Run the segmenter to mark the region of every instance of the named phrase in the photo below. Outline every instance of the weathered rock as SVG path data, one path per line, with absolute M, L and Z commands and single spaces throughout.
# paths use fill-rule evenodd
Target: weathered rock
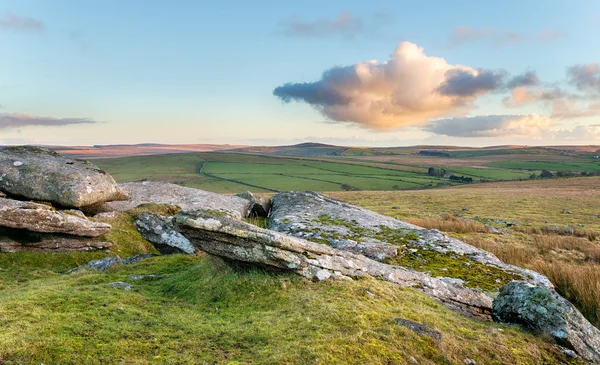
M 71 213 L 53 210 L 52 207 L 42 204 L 20 201 L 4 198 L 0 198 L 0 226 L 27 230 L 36 232 L 57 233 L 62 233 L 79 236 L 95 237 L 111 231 L 111 225 L 104 223 L 91 221 Z
M 86 264 L 70 270 L 67 273 L 77 272 L 84 269 L 92 269 L 100 271 L 105 271 L 109 269 L 123 264 L 123 260 L 117 255 L 117 256 L 103 258 L 103 259 L 94 260 L 90 261 Z
M 571 227 L 567 226 L 542 226 L 541 229 L 542 233 L 547 234 L 568 235 L 573 235 L 575 230 Z
M 114 288 L 126 290 L 130 290 L 134 287 L 132 285 L 124 282 L 120 282 L 113 282 L 105 284 L 107 285 Z
M 108 201 L 127 199 L 127 197 L 110 175 L 88 162 L 64 157 L 48 149 L 30 146 L 20 146 L 18 147 L 6 147 L 0 151 L 0 190 L 9 195 L 34 200 L 53 202 L 64 207 L 78 208 Z
M 136 227 L 144 239 L 152 243 L 158 251 L 162 254 L 184 253 L 191 254 L 196 252 L 195 247 L 190 243 L 188 239 L 175 230 L 172 221 L 172 217 L 164 217 L 159 215 L 143 212 L 136 218 Z
M 404 222 L 343 202 L 328 198 L 320 194 L 309 192 L 286 192 L 274 195 L 269 220 L 269 228 L 274 230 L 346 250 L 367 255 L 372 258 L 382 261 L 396 256 L 394 249 L 399 251 L 398 256 L 414 257 L 416 263 L 413 268 L 427 270 L 425 259 L 420 256 L 427 253 L 434 257 L 448 255 L 462 259 L 465 265 L 478 264 L 488 266 L 494 270 L 501 269 L 508 275 L 547 287 L 553 287 L 546 277 L 532 271 L 505 264 L 492 254 L 445 235 L 436 230 L 429 230 Z
M 0 227 L 0 252 L 5 253 L 11 253 L 23 251 L 48 252 L 87 251 L 105 249 L 111 247 L 113 243 L 100 241 L 96 239 L 72 236 L 61 234 L 52 234 L 33 232 L 20 229 L 4 228 Z
M 94 260 L 90 261 L 85 265 L 80 266 L 67 271 L 67 273 L 77 272 L 84 269 L 92 269 L 100 271 L 105 271 L 111 268 L 116 267 L 122 265 L 133 264 L 141 261 L 147 258 L 156 256 L 152 254 L 139 254 L 137 255 L 131 256 L 123 259 L 118 255 L 110 257 L 106 257 L 102 259 Z
M 127 265 L 137 263 L 148 258 L 154 257 L 157 255 L 151 254 L 139 254 L 132 256 L 122 259 L 122 263 Z
M 248 200 L 234 196 L 231 197 L 196 189 L 183 187 L 178 185 L 161 182 L 144 181 L 121 184 L 119 186 L 131 198 L 126 201 L 115 201 L 90 207 L 86 207 L 86 213 L 91 214 L 114 211 L 126 211 L 134 208 L 142 204 L 154 203 L 157 204 L 169 204 L 176 205 L 185 210 L 196 209 L 202 209 L 216 212 L 239 219 L 245 218 L 250 204 Z
M 441 342 L 442 338 L 442 333 L 432 327 L 428 325 L 401 318 L 393 318 L 394 322 L 409 329 L 414 332 L 422 336 L 427 336 L 431 338 L 437 342 Z
M 489 233 L 496 234 L 498 234 L 507 235 L 511 233 L 506 230 L 501 228 L 499 228 L 495 227 L 491 225 L 487 225 L 487 223 L 485 226 Z
M 262 197 L 258 197 L 248 191 L 237 194 L 235 195 L 249 201 L 250 202 L 249 209 L 247 215 L 248 216 L 268 217 L 272 202 L 270 198 Z
M 468 314 L 489 318 L 491 311 L 492 297 L 481 291 L 465 287 L 460 284 L 445 281 L 431 277 L 426 274 L 382 263 L 354 253 L 340 250 L 321 244 L 258 227 L 229 217 L 211 215 L 201 210 L 180 212 L 174 219 L 176 229 L 187 237 L 194 246 L 210 254 L 233 260 L 263 265 L 285 270 L 290 270 L 312 280 L 341 279 L 349 279 L 356 277 L 373 276 L 403 286 L 414 287 L 452 308 Z
M 502 287 L 499 294 L 493 302 L 493 316 L 495 320 L 506 323 L 516 323 L 539 334 L 549 336 L 555 339 L 557 343 L 575 351 L 583 358 L 600 364 L 600 331 L 587 321 L 579 311 L 570 303 L 552 290 L 535 286 L 522 282 L 513 282 Z

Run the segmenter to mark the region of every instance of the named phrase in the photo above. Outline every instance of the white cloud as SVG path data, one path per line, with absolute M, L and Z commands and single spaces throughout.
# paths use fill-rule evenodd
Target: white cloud
M 461 65 L 450 65 L 443 58 L 427 56 L 421 47 L 409 42 L 401 42 L 386 62 L 368 61 L 349 66 L 333 68 L 323 73 L 321 80 L 310 83 L 289 83 L 276 88 L 272 93 L 285 102 L 296 101 L 309 103 L 324 115 L 332 120 L 355 123 L 367 128 L 385 130 L 424 124 L 430 119 L 444 117 L 464 115 L 476 97 L 495 87 L 493 77 L 478 78 L 490 72 Z M 452 82 L 452 87 L 440 91 L 440 86 Z M 466 86 L 460 86 L 463 80 Z M 467 92 L 463 88 L 470 88 Z

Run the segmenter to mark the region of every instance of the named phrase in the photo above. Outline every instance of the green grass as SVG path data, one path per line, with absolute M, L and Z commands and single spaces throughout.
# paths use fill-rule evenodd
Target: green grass
M 507 169 L 536 170 L 563 171 L 589 172 L 600 171 L 600 163 L 596 162 L 552 162 L 530 161 L 496 161 L 488 164 L 489 166 Z
M 528 179 L 531 173 L 524 172 L 520 171 L 514 171 L 506 169 L 483 169 L 471 168 L 449 167 L 448 170 L 453 172 L 456 175 L 461 175 L 470 176 L 476 178 L 481 178 L 495 180 L 509 180 Z
M 347 282 L 331 282 L 313 283 L 288 274 L 277 274 L 257 269 L 237 269 L 205 256 L 172 255 L 148 259 L 137 264 L 124 266 L 102 273 L 90 271 L 69 275 L 60 272 L 72 263 L 70 258 L 45 265 L 47 272 L 42 276 L 29 276 L 0 293 L 0 358 L 4 364 L 182 364 L 410 364 L 410 355 L 422 364 L 458 364 L 469 358 L 483 364 L 546 364 L 575 363 L 559 354 L 557 350 L 543 341 L 515 328 L 472 320 L 458 315 L 413 290 L 370 279 Z M 422 337 L 392 322 L 397 316 L 429 324 L 443 333 L 443 346 L 427 337 Z M 19 261 L 19 271 L 39 271 L 38 262 L 29 262 L 26 255 L 0 256 L 0 277 L 13 276 L 15 266 L 6 262 Z M 108 287 L 107 282 L 128 281 L 135 287 L 130 291 Z M 158 274 L 163 276 L 154 280 L 129 281 L 128 275 Z

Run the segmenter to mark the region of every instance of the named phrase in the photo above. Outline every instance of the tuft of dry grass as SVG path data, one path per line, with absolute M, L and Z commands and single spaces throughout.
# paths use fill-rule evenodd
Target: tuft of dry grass
M 482 224 L 478 222 L 462 219 L 458 217 L 446 214 L 439 218 L 434 217 L 416 218 L 407 218 L 408 222 L 424 228 L 435 229 L 446 232 L 465 233 L 471 233 L 475 232 L 482 233 L 487 233 L 488 229 Z

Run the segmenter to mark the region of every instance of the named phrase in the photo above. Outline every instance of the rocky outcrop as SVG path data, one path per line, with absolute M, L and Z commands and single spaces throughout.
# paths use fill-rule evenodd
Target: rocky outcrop
M 235 195 L 249 201 L 250 203 L 248 211 L 247 216 L 268 217 L 271 207 L 271 199 L 266 197 L 256 196 L 250 192 L 246 191 Z
M 126 199 L 127 197 L 110 175 L 88 162 L 64 157 L 48 149 L 30 146 L 20 146 L 18 147 L 6 147 L 0 151 L 0 191 L 12 196 L 33 200 L 52 202 L 64 207 L 78 208 L 109 201 Z
M 55 210 L 51 206 L 30 202 L 25 202 L 4 198 L 0 198 L 0 227 L 6 227 L 36 232 L 53 233 L 60 233 L 78 236 L 96 237 L 108 232 L 111 230 L 111 225 L 104 223 L 91 221 L 74 214 Z
M 354 253 L 340 250 L 321 244 L 258 227 L 229 217 L 213 215 L 204 211 L 181 211 L 174 219 L 176 229 L 190 240 L 194 246 L 210 254 L 237 261 L 258 264 L 284 270 L 292 271 L 312 280 L 339 279 L 351 279 L 357 277 L 371 276 L 403 286 L 414 287 L 452 308 L 468 314 L 487 318 L 491 315 L 492 297 L 479 290 L 465 287 L 460 283 L 433 278 L 426 274 L 396 266 L 385 264 Z
M 0 253 L 11 253 L 24 251 L 43 252 L 57 252 L 80 251 L 86 251 L 106 249 L 111 247 L 113 243 L 88 238 L 58 234 L 51 234 L 31 232 L 22 229 L 0 228 Z
M 498 296 L 493 302 L 493 318 L 500 322 L 520 324 L 526 328 L 539 334 L 553 338 L 558 344 L 576 351 L 579 355 L 588 360 L 600 364 L 600 330 L 591 325 L 573 305 L 553 291 L 546 288 L 536 286 L 522 282 L 513 282 L 502 287 Z
M 469 283 L 469 273 L 477 269 L 483 275 L 489 276 L 491 283 L 482 288 L 489 291 L 497 291 L 502 282 L 516 279 L 551 288 L 553 286 L 546 277 L 532 271 L 505 264 L 492 254 L 445 235 L 436 230 L 429 230 L 404 222 L 343 202 L 338 201 L 313 192 L 285 192 L 274 196 L 269 221 L 269 228 L 274 230 L 328 245 L 337 248 L 363 254 L 378 260 L 402 265 L 420 271 L 428 272 L 437 269 L 437 276 L 465 281 L 470 285 L 475 283 Z M 447 262 L 441 259 L 450 257 L 455 259 Z M 439 265 L 449 265 L 444 270 L 440 270 Z M 496 280 L 500 281 L 495 285 Z
M 184 253 L 191 254 L 196 252 L 196 248 L 192 245 L 188 239 L 174 229 L 172 221 L 172 217 L 166 217 L 146 212 L 142 212 L 136 219 L 136 226 L 142 237 L 153 244 L 158 251 L 162 254 Z
M 185 210 L 194 209 L 201 209 L 214 211 L 217 214 L 227 215 L 239 219 L 246 218 L 250 203 L 248 200 L 235 196 L 231 197 L 168 183 L 160 182 L 144 181 L 131 183 L 119 184 L 120 188 L 128 195 L 130 199 L 126 201 L 116 201 L 85 208 L 88 214 L 96 214 L 104 212 L 117 211 L 126 211 L 134 208 L 142 204 L 154 203 L 157 204 L 169 204 L 176 205 Z

